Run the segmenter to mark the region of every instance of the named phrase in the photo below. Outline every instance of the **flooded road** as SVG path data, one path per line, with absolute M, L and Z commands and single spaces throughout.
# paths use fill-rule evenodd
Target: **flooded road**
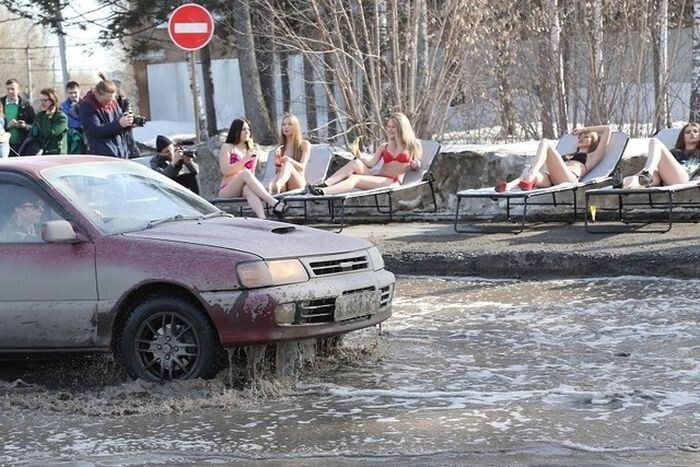
M 633 278 L 534 282 L 403 277 L 398 280 L 393 316 L 382 328 L 381 336 L 375 328 L 347 336 L 341 348 L 305 367 L 295 379 L 261 379 L 244 388 L 232 389 L 227 370 L 211 381 L 195 381 L 162 385 L 130 381 L 103 360 L 6 366 L 0 373 L 0 407 L 2 411 L 0 464 L 42 465 L 72 461 L 84 465 L 180 465 L 203 464 L 243 465 L 257 459 L 265 465 L 350 465 L 397 464 L 408 465 L 533 465 L 700 465 L 700 332 L 699 325 L 700 281 Z

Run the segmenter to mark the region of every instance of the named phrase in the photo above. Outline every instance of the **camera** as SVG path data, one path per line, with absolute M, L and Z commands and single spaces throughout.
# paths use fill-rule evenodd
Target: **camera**
M 192 159 L 196 158 L 196 149 L 192 146 L 194 146 L 195 142 L 191 140 L 184 140 L 179 143 L 179 147 L 183 152 L 183 156 L 192 158 Z
M 149 120 L 145 117 L 140 115 L 133 115 L 133 122 L 132 126 L 137 127 L 143 127 L 148 121 Z

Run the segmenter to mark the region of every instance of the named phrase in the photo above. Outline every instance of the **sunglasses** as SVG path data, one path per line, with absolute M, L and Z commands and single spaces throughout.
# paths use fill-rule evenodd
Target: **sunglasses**
M 43 206 L 41 204 L 37 204 L 29 202 L 28 202 L 21 204 L 21 208 L 26 209 L 43 210 Z

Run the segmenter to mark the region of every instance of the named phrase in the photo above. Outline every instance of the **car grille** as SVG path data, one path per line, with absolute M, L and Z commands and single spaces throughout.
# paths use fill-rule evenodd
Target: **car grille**
M 351 272 L 361 270 L 369 269 L 369 261 L 366 255 L 362 255 L 359 255 L 327 259 L 316 261 L 310 261 L 308 264 L 315 276 L 323 276 L 327 275 Z
M 299 302 L 297 306 L 296 316 L 294 324 L 313 324 L 333 322 L 335 310 L 335 298 L 326 298 Z M 387 286 L 380 289 L 381 294 L 380 311 L 386 308 L 390 305 L 392 294 L 392 286 Z M 364 288 L 356 289 L 343 292 L 343 295 L 366 292 L 375 290 L 374 286 Z M 365 319 L 365 317 L 360 317 L 356 319 Z

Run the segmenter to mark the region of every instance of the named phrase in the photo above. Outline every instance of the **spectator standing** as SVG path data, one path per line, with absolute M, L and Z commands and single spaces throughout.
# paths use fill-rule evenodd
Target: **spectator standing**
M 10 131 L 10 147 L 15 155 L 20 155 L 19 151 L 22 145 L 28 136 L 35 119 L 35 111 L 29 101 L 20 96 L 20 86 L 16 79 L 12 78 L 6 81 L 6 95 L 0 98 L 6 117 L 5 122 L 5 130 Z
M 122 83 L 118 79 L 113 81 L 117 88 L 116 101 L 124 114 L 131 114 L 133 117 L 133 108 L 129 99 L 122 94 Z M 140 153 L 133 136 L 133 126 L 125 130 L 124 137 L 128 151 L 128 158 L 133 158 L 140 157 Z M 106 79 L 104 74 L 100 73 L 99 75 L 102 79 Z
M 36 119 L 31 132 L 32 137 L 39 143 L 44 155 L 49 155 L 66 154 L 68 150 L 67 139 L 68 128 L 67 123 L 67 117 L 59 108 L 57 91 L 52 88 L 45 88 L 40 91 L 40 99 L 41 111 L 36 115 Z
M 75 81 L 69 81 L 66 86 L 66 99 L 61 103 L 60 108 L 63 113 L 67 116 L 68 122 L 68 131 L 67 135 L 68 149 L 69 154 L 85 154 L 84 136 L 78 113 L 78 106 L 81 96 L 81 92 L 79 84 Z
M 0 103 L 0 158 L 8 158 L 10 151 L 9 141 L 10 137 L 10 133 L 5 131 L 5 118 L 2 106 Z
M 170 139 L 163 135 L 158 135 L 156 141 L 156 149 L 158 154 L 151 159 L 150 164 L 151 168 L 172 179 L 199 195 L 199 182 L 197 177 L 199 172 L 198 165 L 193 161 L 193 157 L 184 153 L 181 148 L 176 148 L 174 144 Z
M 131 129 L 133 122 L 133 116 L 129 114 L 124 114 L 116 101 L 117 87 L 111 80 L 103 79 L 91 90 L 83 98 L 78 105 L 78 112 L 80 120 L 87 142 L 90 154 L 102 155 L 123 158 L 129 158 L 128 149 L 124 135 L 126 131 Z

